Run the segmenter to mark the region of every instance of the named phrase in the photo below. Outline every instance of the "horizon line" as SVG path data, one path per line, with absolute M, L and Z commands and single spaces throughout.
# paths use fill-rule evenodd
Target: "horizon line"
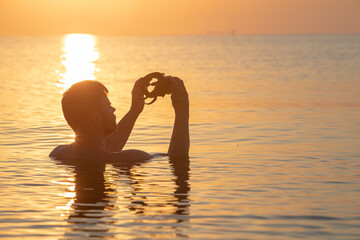
M 185 36 L 234 36 L 232 37 L 239 36 L 290 36 L 311 35 L 356 35 L 360 34 L 360 32 L 356 32 L 342 33 L 338 32 L 328 33 L 275 33 L 253 33 L 245 34 L 229 32 L 208 32 L 200 34 L 138 34 L 134 35 L 126 34 L 97 34 L 81 32 L 69 32 L 71 33 L 53 34 L 0 34 L 0 37 L 47 37 L 64 36 L 74 34 L 80 34 L 96 36 L 103 37 L 168 37 L 175 36 L 173 37 L 180 36 L 178 37 Z

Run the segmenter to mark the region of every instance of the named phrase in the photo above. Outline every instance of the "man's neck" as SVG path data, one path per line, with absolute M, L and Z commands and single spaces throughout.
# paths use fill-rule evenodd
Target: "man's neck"
M 104 136 L 100 134 L 91 134 L 87 133 L 89 134 L 76 134 L 74 144 L 79 147 L 83 149 L 96 150 L 101 149 L 105 149 L 105 136 Z

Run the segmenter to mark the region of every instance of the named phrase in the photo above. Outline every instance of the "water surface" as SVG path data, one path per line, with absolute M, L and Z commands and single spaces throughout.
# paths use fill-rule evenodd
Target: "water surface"
M 149 239 L 166 238 L 219 239 L 360 239 L 360 98 L 360 35 L 248 36 L 128 37 L 98 37 L 87 35 L 54 37 L 0 37 L 0 223 L 0 236 L 11 238 L 55 239 L 88 238 Z M 95 79 L 104 83 L 110 91 L 110 97 L 119 120 L 130 107 L 130 92 L 134 81 L 152 71 L 158 71 L 183 78 L 190 94 L 190 120 L 191 142 L 190 159 L 171 160 L 166 157 L 157 157 L 148 162 L 131 168 L 111 165 L 97 166 L 95 170 L 66 166 L 48 158 L 49 153 L 56 145 L 72 142 L 74 135 L 63 119 L 60 105 L 61 93 L 66 84 L 83 79 Z M 137 148 L 153 153 L 166 153 L 171 134 L 174 115 L 169 96 L 146 108 L 138 120 L 126 148 Z

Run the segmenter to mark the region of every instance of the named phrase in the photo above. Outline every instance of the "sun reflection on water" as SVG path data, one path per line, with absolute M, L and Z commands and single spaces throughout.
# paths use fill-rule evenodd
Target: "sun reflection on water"
M 70 34 L 65 36 L 64 41 L 64 45 L 63 49 L 64 53 L 62 57 L 62 64 L 65 68 L 65 72 L 60 73 L 60 79 L 57 85 L 61 88 L 61 92 L 65 91 L 73 84 L 80 81 L 85 80 L 96 80 L 95 72 L 99 70 L 95 64 L 99 57 L 99 53 L 96 49 L 96 44 L 95 37 L 91 35 L 85 34 Z

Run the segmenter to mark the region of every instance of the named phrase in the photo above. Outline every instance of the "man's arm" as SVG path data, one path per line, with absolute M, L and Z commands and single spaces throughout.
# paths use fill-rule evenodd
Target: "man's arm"
M 176 77 L 169 77 L 172 82 L 172 93 L 171 97 L 173 106 L 175 111 L 175 121 L 174 125 L 171 139 L 168 151 L 168 155 L 172 156 L 188 156 L 190 142 L 189 137 L 189 103 L 188 94 L 182 80 Z
M 106 139 L 106 149 L 112 152 L 117 152 L 122 150 L 126 143 L 129 137 L 137 119 L 144 107 L 144 97 L 143 99 L 144 92 L 144 88 L 141 82 L 141 78 L 135 82 L 134 87 L 132 91 L 132 103 L 131 107 L 129 111 L 118 123 L 116 131 L 110 135 Z

